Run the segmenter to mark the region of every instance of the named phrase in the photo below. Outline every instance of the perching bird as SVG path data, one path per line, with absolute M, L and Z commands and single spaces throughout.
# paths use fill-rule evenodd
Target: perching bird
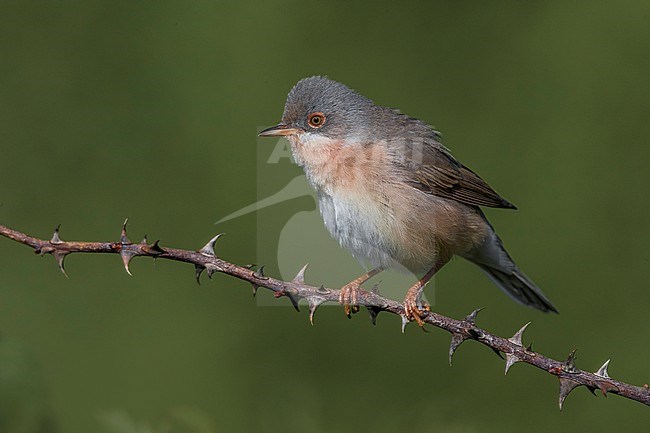
M 404 303 L 406 317 L 422 325 L 422 312 L 430 307 L 422 303 L 422 292 L 426 283 L 456 254 L 479 266 L 497 286 L 517 302 L 548 312 L 557 310 L 538 287 L 518 268 L 504 248 L 501 241 L 481 210 L 480 206 L 512 209 L 516 207 L 500 196 L 475 173 L 456 160 L 442 144 L 440 134 L 426 123 L 389 108 L 376 105 L 371 100 L 342 84 L 325 77 L 316 76 L 300 80 L 288 94 L 281 123 L 261 132 L 260 136 L 284 136 L 289 140 L 295 162 L 303 168 L 310 183 L 316 192 L 320 210 L 326 227 L 332 236 L 358 259 L 372 265 L 374 269 L 342 287 L 340 299 L 348 315 L 357 309 L 357 300 L 361 284 L 385 268 L 404 268 L 424 276 L 408 290 Z

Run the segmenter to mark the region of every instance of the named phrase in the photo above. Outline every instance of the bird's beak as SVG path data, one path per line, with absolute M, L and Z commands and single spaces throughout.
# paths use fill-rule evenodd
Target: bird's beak
M 286 136 L 294 134 L 298 132 L 298 129 L 289 127 L 288 125 L 281 123 L 275 126 L 265 129 L 258 134 L 258 136 L 263 137 Z

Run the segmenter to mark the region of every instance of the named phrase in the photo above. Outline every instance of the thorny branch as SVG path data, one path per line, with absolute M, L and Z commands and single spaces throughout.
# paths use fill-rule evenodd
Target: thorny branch
M 298 312 L 300 299 L 306 299 L 309 306 L 309 317 L 312 324 L 316 309 L 325 302 L 339 302 L 339 290 L 305 284 L 306 264 L 292 281 L 283 281 L 265 275 L 262 267 L 256 270 L 227 262 L 215 254 L 215 244 L 221 235 L 217 235 L 198 251 L 162 247 L 158 241 L 148 245 L 146 238 L 141 243 L 132 243 L 127 237 L 125 220 L 119 242 L 67 242 L 60 239 L 58 226 L 49 242 L 0 225 L 0 235 L 31 247 L 40 255 L 51 254 L 55 259 L 61 271 L 65 274 L 64 260 L 70 253 L 99 253 L 120 254 L 126 271 L 130 274 L 129 263 L 136 255 L 190 263 L 195 266 L 197 282 L 204 270 L 210 278 L 218 271 L 251 283 L 254 295 L 260 286 L 273 291 L 276 298 L 287 297 Z M 465 340 L 474 340 L 490 348 L 500 356 L 505 355 L 505 373 L 517 362 L 528 363 L 559 378 L 559 406 L 561 410 L 568 394 L 577 387 L 585 386 L 593 393 L 599 389 L 604 396 L 609 392 L 637 401 L 650 406 L 650 390 L 646 383 L 642 388 L 610 378 L 608 372 L 609 359 L 594 373 L 578 369 L 575 365 L 575 350 L 563 361 L 558 361 L 533 351 L 531 347 L 523 346 L 522 337 L 528 322 L 510 338 L 503 338 L 476 326 L 477 309 L 461 321 L 430 311 L 422 318 L 425 322 L 452 333 L 449 353 L 450 365 L 455 351 Z M 402 332 L 409 322 L 404 313 L 403 304 L 383 297 L 375 290 L 362 292 L 358 300 L 360 304 L 366 307 L 374 324 L 379 312 L 387 312 L 400 316 L 402 321 Z

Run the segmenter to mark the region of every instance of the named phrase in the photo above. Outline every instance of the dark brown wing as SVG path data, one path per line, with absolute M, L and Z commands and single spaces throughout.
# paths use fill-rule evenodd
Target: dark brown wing
M 484 181 L 475 173 L 460 163 L 442 146 L 437 144 L 425 144 L 421 156 L 421 161 L 412 160 L 408 165 L 409 170 L 412 174 L 410 184 L 421 190 L 434 195 L 458 201 L 469 205 L 515 209 L 516 207 L 498 194 Z

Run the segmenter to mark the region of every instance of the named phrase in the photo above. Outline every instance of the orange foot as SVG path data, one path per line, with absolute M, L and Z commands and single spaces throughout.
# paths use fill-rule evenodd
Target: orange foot
M 354 280 L 342 287 L 340 291 L 339 302 L 343 305 L 346 316 L 351 317 L 351 314 L 359 311 L 358 299 L 366 292 L 361 288 L 361 284 L 362 284 L 375 275 L 382 271 L 378 268 L 370 271 Z
M 409 290 L 404 300 L 405 317 L 409 320 L 414 320 L 419 326 L 423 328 L 425 323 L 423 319 L 430 310 L 431 308 L 428 303 L 422 301 L 421 292 L 419 293 Z
M 424 323 L 423 319 L 430 310 L 430 305 L 422 301 L 422 297 L 423 291 L 425 286 L 434 275 L 447 261 L 439 261 L 417 282 L 413 286 L 408 289 L 404 302 L 405 316 L 407 320 L 413 320 L 417 322 L 420 327 L 424 330 Z
M 358 298 L 365 292 L 361 288 L 359 283 L 355 280 L 342 287 L 339 298 L 339 302 L 343 305 L 346 316 L 351 317 L 351 313 L 356 313 L 359 311 Z

